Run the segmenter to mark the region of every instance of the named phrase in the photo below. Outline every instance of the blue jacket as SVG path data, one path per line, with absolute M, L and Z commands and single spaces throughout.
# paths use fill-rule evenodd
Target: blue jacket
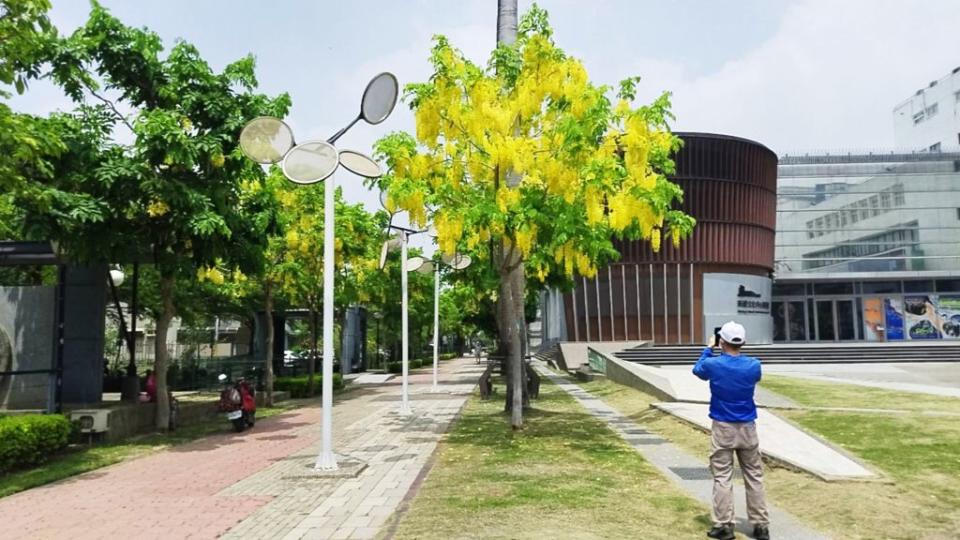
M 710 382 L 711 397 L 709 417 L 715 420 L 725 422 L 748 422 L 757 419 L 757 411 L 754 399 L 754 392 L 756 385 L 761 379 L 761 365 L 758 359 L 744 355 L 732 356 L 725 353 L 714 357 L 711 348 L 705 348 L 693 369 L 693 375 Z

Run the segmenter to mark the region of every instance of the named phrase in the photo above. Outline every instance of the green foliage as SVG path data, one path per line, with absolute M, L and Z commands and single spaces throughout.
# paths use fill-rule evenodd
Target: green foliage
M 13 85 L 18 93 L 24 93 L 28 79 L 38 76 L 38 66 L 49 43 L 49 39 L 57 34 L 46 13 L 51 7 L 50 0 L 4 0 L 0 6 L 0 84 Z M 0 98 L 9 94 L 0 88 Z
M 411 370 L 420 368 L 426 366 L 432 366 L 432 359 L 420 358 L 408 359 L 408 369 Z M 402 362 L 397 361 L 387 363 L 387 372 L 393 374 L 402 374 Z
M 16 416 L 0 417 L 0 472 L 42 463 L 53 454 L 65 448 L 72 430 L 71 422 L 65 417 L 60 415 L 24 415 Z
M 285 391 L 289 392 L 291 398 L 303 398 L 310 397 L 321 394 L 322 384 L 322 377 L 318 375 L 315 378 L 315 385 L 312 395 L 310 392 L 309 377 L 306 375 L 291 377 L 279 377 L 274 380 L 274 391 Z M 334 373 L 333 386 L 334 390 L 341 390 L 344 386 L 343 379 L 341 373 Z

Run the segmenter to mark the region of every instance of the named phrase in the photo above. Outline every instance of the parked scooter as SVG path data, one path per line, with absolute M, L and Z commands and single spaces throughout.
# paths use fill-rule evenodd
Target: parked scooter
M 255 423 L 256 403 L 254 389 L 242 378 L 233 383 L 228 383 L 228 377 L 224 374 L 220 374 L 218 380 L 225 385 L 220 395 L 219 407 L 220 411 L 226 413 L 227 419 L 231 421 L 236 432 L 242 432 L 248 427 L 253 427 Z

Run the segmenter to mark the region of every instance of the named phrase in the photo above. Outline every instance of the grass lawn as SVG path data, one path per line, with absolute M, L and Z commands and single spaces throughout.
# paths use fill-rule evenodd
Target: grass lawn
M 824 532 L 843 539 L 936 539 L 956 538 L 960 522 L 960 418 L 914 414 L 886 414 L 821 411 L 777 411 L 795 422 L 845 448 L 889 475 L 893 483 L 865 482 L 825 482 L 811 476 L 776 467 L 767 466 L 765 480 L 770 501 Z M 601 379 L 581 385 L 639 423 L 705 459 L 709 451 L 709 435 L 648 406 L 656 399 L 639 391 Z M 816 388 L 820 383 L 800 381 L 804 383 L 782 393 L 799 403 L 827 407 L 863 407 L 878 395 L 865 396 L 864 388 L 826 383 L 826 388 Z M 905 409 L 912 399 L 918 398 L 916 410 L 929 410 L 933 401 L 941 404 L 935 409 L 950 411 L 957 405 L 946 398 L 933 398 L 932 402 L 920 395 L 878 390 L 888 401 L 872 402 L 874 407 Z M 793 379 L 771 377 L 781 390 L 780 382 L 791 383 Z M 765 377 L 764 386 L 771 390 L 776 388 Z
M 544 379 L 539 399 L 534 402 L 536 409 L 526 415 L 524 431 L 512 433 L 499 400 L 481 401 L 476 395 L 469 400 L 462 415 L 438 449 L 437 461 L 398 527 L 396 538 L 438 539 L 461 538 L 701 538 L 709 524 L 709 510 L 681 492 L 601 422 L 591 416 L 564 391 Z
M 801 405 L 817 407 L 841 407 L 917 411 L 936 411 L 960 414 L 960 399 L 919 393 L 903 392 L 837 383 L 816 381 L 792 377 L 765 374 L 761 385 L 765 388 L 789 398 Z
M 0 498 L 22 491 L 116 463 L 165 449 L 175 445 L 186 443 L 208 435 L 233 431 L 232 427 L 220 414 L 216 418 L 183 427 L 174 432 L 166 434 L 153 434 L 136 437 L 120 443 L 96 445 L 92 446 L 76 445 L 62 454 L 39 466 L 28 469 L 0 475 Z M 261 407 L 257 408 L 257 421 L 262 420 L 302 405 L 301 401 L 284 401 L 271 408 Z

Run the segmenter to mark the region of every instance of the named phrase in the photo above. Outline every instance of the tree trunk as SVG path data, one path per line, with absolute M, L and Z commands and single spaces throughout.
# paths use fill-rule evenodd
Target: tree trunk
M 265 310 L 266 332 L 265 340 L 266 344 L 264 374 L 264 405 L 271 408 L 273 404 L 273 384 L 274 380 L 273 363 L 275 333 L 273 317 L 273 305 L 272 284 L 268 281 L 264 286 L 265 292 Z
M 500 299 L 503 304 L 502 313 L 505 321 L 501 324 L 504 328 L 508 345 L 507 372 L 509 386 L 508 391 L 508 398 L 505 408 L 511 415 L 511 425 L 513 429 L 521 429 L 523 422 L 524 394 L 524 376 L 522 352 L 522 330 L 521 323 L 523 316 L 523 310 L 524 268 L 519 256 L 514 250 L 510 250 L 510 254 L 503 256 L 500 274 Z
M 309 323 L 311 335 L 311 344 L 308 362 L 308 396 L 314 396 L 315 384 L 316 361 L 318 346 L 318 335 L 317 312 L 311 307 L 309 311 Z
M 173 273 L 161 274 L 160 283 L 161 310 L 156 322 L 155 353 L 154 373 L 156 381 L 156 399 L 157 406 L 155 418 L 155 425 L 158 430 L 165 431 L 169 428 L 169 415 L 170 403 L 168 394 L 167 373 L 169 362 L 169 354 L 167 348 L 167 335 L 171 321 L 175 315 L 175 308 L 173 298 L 174 277 Z
M 523 261 L 518 261 L 517 267 L 512 273 L 515 316 L 514 320 L 517 330 L 518 353 L 517 372 L 513 374 L 514 382 L 520 389 L 522 409 L 530 409 L 529 395 L 527 388 L 528 379 L 525 367 L 525 362 L 527 353 L 526 338 L 525 299 L 525 270 Z M 514 404 L 518 403 L 515 398 Z
M 516 41 L 517 35 L 518 11 L 517 4 L 517 0 L 498 0 L 497 35 L 497 43 L 503 43 L 510 45 Z

